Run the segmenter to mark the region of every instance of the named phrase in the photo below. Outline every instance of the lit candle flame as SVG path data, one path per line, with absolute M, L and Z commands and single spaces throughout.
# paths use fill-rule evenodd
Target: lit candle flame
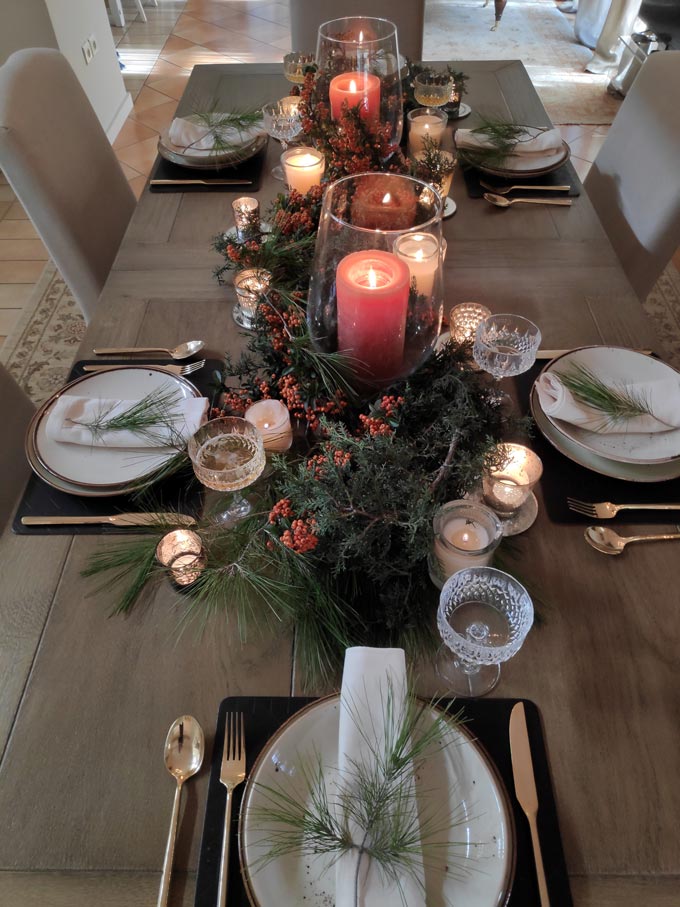
M 391 201 L 391 193 L 387 192 L 383 198 L 382 201 L 383 204 L 389 204 Z
M 359 43 L 363 43 L 364 37 L 363 32 L 364 31 L 360 30 L 359 35 Z
M 368 279 L 368 284 L 370 288 L 376 288 L 377 284 L 377 279 L 376 274 L 372 266 L 370 266 L 367 277 Z
M 350 80 L 349 92 L 352 93 L 356 93 L 357 91 L 357 86 L 355 81 L 354 80 Z
M 418 249 L 415 254 L 414 258 L 418 261 L 422 261 L 424 257 L 424 253 L 422 249 Z
M 270 427 L 269 423 L 265 421 L 262 426 L 264 429 L 268 429 Z

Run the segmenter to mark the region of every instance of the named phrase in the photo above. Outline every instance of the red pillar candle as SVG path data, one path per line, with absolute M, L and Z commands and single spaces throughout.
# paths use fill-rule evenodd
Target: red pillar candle
M 363 363 L 374 379 L 390 379 L 398 376 L 402 368 L 405 328 L 410 282 L 410 272 L 406 263 L 393 254 L 377 250 L 365 250 L 349 254 L 340 261 L 336 273 L 337 316 L 338 320 L 338 349 Z
M 380 79 L 376 75 L 358 72 L 349 72 L 334 77 L 331 81 L 329 88 L 329 95 L 331 111 L 331 116 L 335 121 L 341 117 L 343 101 L 347 101 L 349 109 L 360 105 L 360 116 L 365 120 L 371 122 L 378 121 L 380 116 Z

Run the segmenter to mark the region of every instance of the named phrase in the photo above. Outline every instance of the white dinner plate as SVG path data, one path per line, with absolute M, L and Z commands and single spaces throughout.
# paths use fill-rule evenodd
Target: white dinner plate
M 419 802 L 446 826 L 455 814 L 460 822 L 450 835 L 455 844 L 426 870 L 427 907 L 456 904 L 468 907 L 500 907 L 508 902 L 515 868 L 514 826 L 507 794 L 489 758 L 464 728 L 450 728 L 446 745 L 429 757 L 415 780 Z M 284 790 L 304 792 L 302 767 L 321 759 L 328 785 L 333 785 L 336 778 L 340 697 L 336 695 L 315 702 L 298 712 L 274 734 L 260 754 L 248 779 L 242 803 L 239 842 L 243 876 L 251 903 L 257 907 L 278 907 L 283 904 L 316 907 L 335 903 L 335 868 L 325 856 L 312 859 L 292 853 L 259 867 L 255 863 L 266 851 L 266 823 L 261 814 L 269 806 L 263 787 L 284 786 Z M 442 868 L 447 861 L 451 871 L 447 875 Z
M 46 436 L 47 418 L 57 399 L 63 395 L 138 400 L 150 393 L 164 389 L 176 389 L 183 399 L 200 396 L 198 390 L 184 378 L 151 366 L 131 365 L 104 372 L 88 374 L 72 382 L 50 398 L 37 412 L 29 428 L 34 452 L 43 470 L 62 482 L 94 492 L 101 490 L 107 494 L 122 493 L 137 485 L 177 454 L 174 448 L 155 448 L 121 449 L 71 444 L 53 441 Z
M 621 433 L 603 434 L 586 429 L 545 414 L 555 428 L 572 441 L 586 449 L 609 460 L 637 464 L 653 464 L 666 463 L 680 457 L 680 428 L 656 433 Z M 542 372 L 562 373 L 575 365 L 583 366 L 598 376 L 605 377 L 614 384 L 655 381 L 680 378 L 680 374 L 672 367 L 653 357 L 626 348 L 594 346 L 569 351 L 546 365 Z
M 535 177 L 549 173 L 563 165 L 570 158 L 570 146 L 563 140 L 562 147 L 551 153 L 542 154 L 510 155 L 506 157 L 495 166 L 477 163 L 472 164 L 475 168 L 483 172 L 501 177 L 509 177 L 522 176 L 526 178 Z M 541 130 L 536 129 L 536 134 Z
M 165 159 L 176 164 L 194 169 L 213 169 L 229 166 L 234 166 L 252 157 L 260 151 L 268 141 L 268 136 L 262 125 L 252 127 L 239 136 L 238 130 L 234 130 L 234 143 L 238 142 L 238 147 L 233 150 L 218 152 L 211 150 L 192 149 L 188 150 L 171 142 L 169 135 L 169 126 L 161 133 L 158 143 L 158 153 Z
M 634 464 L 610 460 L 598 455 L 576 443 L 556 429 L 541 408 L 537 392 L 534 385 L 530 395 L 530 405 L 532 414 L 537 427 L 548 441 L 567 458 L 596 473 L 626 481 L 647 483 L 667 481 L 680 477 L 680 459 L 660 464 Z

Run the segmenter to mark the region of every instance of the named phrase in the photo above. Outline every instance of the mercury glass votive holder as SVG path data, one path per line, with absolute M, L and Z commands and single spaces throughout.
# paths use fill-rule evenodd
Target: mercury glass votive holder
M 236 237 L 239 242 L 245 242 L 258 236 L 261 230 L 260 221 L 260 207 L 257 199 L 250 197 L 239 197 L 232 202 L 232 206 L 236 232 Z
M 272 277 L 271 273 L 263 269 L 247 269 L 237 273 L 234 278 L 234 287 L 238 298 L 232 312 L 235 322 L 241 327 L 247 330 L 253 330 L 257 311 L 260 300 L 268 291 Z
M 488 566 L 492 562 L 495 551 L 503 537 L 503 529 L 501 521 L 494 511 L 483 504 L 468 500 L 460 500 L 446 503 L 436 511 L 433 521 L 434 540 L 428 561 L 430 577 L 435 586 L 441 589 L 447 578 L 459 570 L 474 566 Z
M 486 307 L 476 302 L 464 302 L 454 307 L 451 311 L 449 317 L 450 334 L 453 340 L 458 343 L 470 342 L 474 339 L 477 327 L 491 315 L 491 311 Z
M 504 535 L 515 535 L 528 529 L 536 519 L 538 506 L 533 490 L 542 475 L 543 467 L 541 460 L 533 451 L 522 445 L 514 443 L 500 444 L 498 451 L 504 458 L 503 465 L 492 467 L 484 474 L 482 481 L 483 501 L 498 514 L 502 521 Z
M 163 536 L 156 548 L 156 559 L 163 566 L 167 568 L 171 581 L 181 589 L 185 589 L 197 581 L 206 566 L 207 560 L 200 537 L 196 532 L 185 529 L 176 529 Z

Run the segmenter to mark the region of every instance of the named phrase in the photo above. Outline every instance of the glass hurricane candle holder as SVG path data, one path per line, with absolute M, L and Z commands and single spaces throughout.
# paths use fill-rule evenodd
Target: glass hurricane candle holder
M 261 227 L 260 222 L 260 208 L 258 199 L 250 197 L 242 197 L 235 199 L 232 203 L 236 233 L 236 237 L 239 242 L 245 242 L 251 239 L 255 239 L 259 236 Z
M 472 567 L 461 570 L 449 577 L 441 591 L 437 620 L 439 632 L 445 647 L 437 665 L 437 672 L 446 681 L 448 690 L 461 697 L 477 697 L 487 694 L 496 686 L 500 678 L 500 664 L 517 654 L 533 623 L 534 614 L 533 603 L 525 588 L 510 575 L 490 567 Z M 453 654 L 453 658 L 446 655 L 446 648 Z
M 175 586 L 182 590 L 186 589 L 199 579 L 201 574 L 207 565 L 207 561 L 200 536 L 194 531 L 183 529 L 178 529 L 165 534 L 157 545 L 156 552 L 156 559 L 163 566 L 167 568 L 171 580 Z
M 330 185 L 325 192 L 310 283 L 307 313 L 311 341 L 322 352 L 342 352 L 353 361 L 359 384 L 381 387 L 411 373 L 434 349 L 442 320 L 443 282 L 441 220 L 442 199 L 420 180 L 396 174 L 368 173 L 343 178 Z M 422 260 L 407 247 L 411 239 L 422 247 Z
M 436 511 L 433 522 L 434 539 L 433 546 L 428 562 L 430 575 L 433 582 L 440 590 L 448 577 L 466 567 L 490 565 L 495 551 L 503 537 L 503 528 L 500 520 L 493 510 L 481 504 L 465 500 L 446 503 Z
M 491 315 L 477 327 L 472 355 L 479 367 L 497 378 L 516 376 L 528 370 L 534 364 L 541 339 L 541 332 L 534 323 L 523 317 L 510 314 Z
M 304 195 L 314 187 L 320 185 L 325 167 L 325 158 L 321 152 L 311 147 L 300 146 L 289 149 L 281 155 L 281 162 L 284 172 L 286 184 L 290 190 L 295 190 Z
M 316 56 L 318 70 L 315 86 L 314 98 L 329 105 L 332 118 L 339 119 L 345 102 L 349 108 L 358 107 L 361 116 L 367 123 L 389 127 L 389 143 L 396 146 L 400 143 L 403 127 L 403 111 L 399 53 L 396 25 L 384 19 L 361 17 L 346 17 L 323 23 L 319 28 Z
M 410 111 L 407 115 L 408 133 L 408 155 L 412 158 L 424 151 L 424 138 L 429 138 L 433 141 L 441 144 L 448 121 L 446 113 L 436 108 L 430 107 L 421 107 Z
M 503 524 L 503 535 L 515 535 L 528 529 L 537 517 L 538 505 L 533 489 L 542 475 L 543 467 L 540 458 L 530 449 L 522 445 L 514 443 L 500 444 L 497 451 L 503 458 L 503 465 L 490 468 L 483 476 L 482 485 L 484 502 L 500 516 Z
M 480 324 L 491 316 L 491 311 L 483 305 L 473 302 L 464 302 L 454 307 L 451 311 L 449 317 L 450 334 L 454 341 L 460 344 L 472 341 Z
M 232 313 L 234 320 L 238 325 L 246 330 L 250 330 L 254 328 L 257 310 L 260 300 L 268 291 L 272 276 L 270 272 L 263 269 L 247 269 L 237 273 L 234 278 L 234 286 L 237 297 L 237 302 L 234 307 Z

